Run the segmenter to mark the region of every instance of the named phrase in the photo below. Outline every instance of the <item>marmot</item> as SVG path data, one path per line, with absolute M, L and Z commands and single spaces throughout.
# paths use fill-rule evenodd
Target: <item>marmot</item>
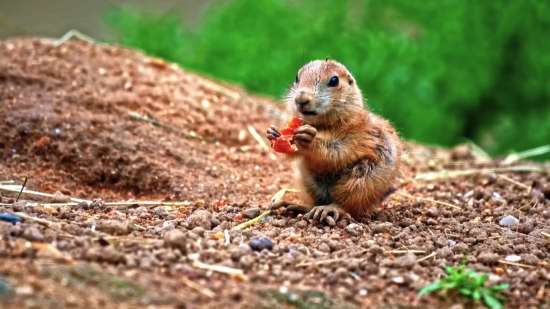
M 397 188 L 401 174 L 401 157 L 403 150 L 402 142 L 396 131 L 388 121 L 369 111 L 354 78 L 344 65 L 331 59 L 310 61 L 299 70 L 295 80 L 286 97 L 289 118 L 297 117 L 303 119 L 303 125 L 296 130 L 293 140 L 299 151 L 283 155 L 295 161 L 297 176 L 297 188 L 300 192 L 302 205 L 282 201 L 270 206 L 272 210 L 283 207 L 291 211 L 309 213 L 305 215 L 315 220 L 324 221 L 328 214 L 336 220 L 346 212 L 353 217 L 372 213 L 381 202 Z M 271 126 L 267 131 L 266 137 L 271 140 L 281 136 L 276 126 Z

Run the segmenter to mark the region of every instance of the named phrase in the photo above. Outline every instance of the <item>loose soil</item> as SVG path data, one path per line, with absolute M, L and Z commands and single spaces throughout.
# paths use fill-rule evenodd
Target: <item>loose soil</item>
M 547 172 L 486 173 L 427 180 L 407 180 L 400 189 L 422 200 L 394 194 L 371 216 L 354 220 L 346 216 L 332 228 L 280 211 L 239 232 L 230 229 L 261 214 L 270 204 L 270 198 L 282 188 L 292 188 L 292 168 L 278 161 L 276 153 L 263 147 L 250 132 L 257 132 L 265 142 L 264 133 L 270 124 L 278 123 L 279 105 L 276 100 L 249 95 L 238 87 L 223 84 L 125 48 L 70 41 L 55 47 L 50 39 L 18 38 L 0 42 L 0 181 L 14 180 L 19 185 L 28 176 L 27 189 L 55 195 L 51 198 L 26 193 L 16 202 L 17 192 L 2 191 L 2 212 L 20 212 L 43 221 L 26 219 L 16 225 L 0 220 L 0 305 L 9 308 L 450 308 L 482 308 L 482 304 L 459 297 L 416 296 L 420 288 L 445 276 L 444 266 L 457 266 L 467 256 L 467 267 L 490 274 L 490 284 L 511 283 L 505 293 L 508 308 L 550 308 L 550 240 L 540 233 L 550 233 L 550 178 Z M 481 163 L 467 146 L 448 150 L 407 143 L 409 176 L 438 171 L 461 171 L 502 166 L 501 160 Z M 520 222 L 507 227 L 498 223 L 506 215 L 514 215 Z M 94 202 L 52 206 L 44 204 L 69 202 L 68 196 Z M 187 202 L 168 206 L 140 205 L 144 201 Z M 501 263 L 507 256 L 519 255 L 518 266 Z M 228 274 L 211 265 L 233 268 L 243 273 Z M 518 161 L 514 165 L 537 166 L 548 170 L 550 166 Z M 130 113 L 151 118 L 166 126 L 160 126 Z M 125 205 L 108 206 L 105 202 L 131 201 Z M 439 205 L 428 198 L 458 206 Z

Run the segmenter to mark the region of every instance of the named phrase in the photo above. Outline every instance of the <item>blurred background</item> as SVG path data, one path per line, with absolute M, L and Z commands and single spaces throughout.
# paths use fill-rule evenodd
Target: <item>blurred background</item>
M 372 110 L 390 119 L 406 139 L 449 147 L 467 141 L 473 141 L 494 157 L 550 144 L 550 0 L 480 1 L 471 0 L 381 1 L 357 0 L 201 0 L 72 1 L 68 0 L 0 0 L 0 38 L 25 35 L 59 37 L 73 28 L 99 40 L 130 46 L 179 64 L 184 68 L 243 86 L 253 92 L 281 98 L 302 65 L 313 59 L 330 57 L 345 64 L 356 78 Z M 550 160 L 549 153 L 532 158 L 536 160 Z

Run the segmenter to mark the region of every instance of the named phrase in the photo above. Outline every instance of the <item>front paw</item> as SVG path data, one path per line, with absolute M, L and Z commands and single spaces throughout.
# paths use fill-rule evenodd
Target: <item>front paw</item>
M 295 131 L 294 135 L 294 139 L 299 146 L 305 147 L 309 146 L 315 137 L 317 133 L 317 130 L 313 127 L 309 125 L 305 125 L 300 127 Z
M 268 130 L 267 128 L 266 137 L 267 139 L 271 141 L 272 140 L 276 140 L 279 136 L 280 138 L 281 134 L 276 126 L 272 125 Z

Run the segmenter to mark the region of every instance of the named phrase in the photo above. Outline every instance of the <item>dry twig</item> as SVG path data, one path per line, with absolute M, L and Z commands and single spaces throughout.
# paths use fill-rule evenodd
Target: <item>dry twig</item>
M 212 298 L 216 296 L 216 294 L 211 290 L 199 284 L 188 279 L 189 278 L 182 277 L 181 279 L 183 284 L 201 293 L 210 298 Z
M 244 276 L 244 273 L 242 269 L 238 269 L 225 266 L 221 265 L 212 265 L 203 263 L 197 260 L 193 260 L 192 266 L 202 269 L 214 271 L 230 275 L 235 275 Z
M 502 264 L 511 265 L 520 267 L 525 268 L 534 268 L 534 266 L 530 265 L 522 264 L 518 263 L 510 262 L 503 260 L 499 260 L 498 262 Z
M 420 201 L 426 201 L 450 207 L 457 209 L 463 209 L 453 204 L 452 204 L 440 201 L 428 198 L 420 197 L 416 197 L 400 190 L 394 193 L 396 193 L 397 194 L 407 198 L 414 199 Z
M 417 259 L 417 262 L 423 261 L 435 256 L 436 254 L 436 252 L 432 252 L 432 253 L 424 257 Z
M 550 169 L 540 167 L 536 166 L 512 166 L 510 167 L 487 168 L 483 169 L 471 169 L 459 171 L 452 171 L 442 170 L 444 171 L 425 173 L 416 175 L 413 179 L 415 181 L 426 181 L 440 179 L 452 178 L 462 176 L 467 176 L 479 174 L 494 173 L 519 172 L 530 172 L 549 173 Z
M 260 146 L 263 149 L 267 151 L 268 151 L 269 155 L 272 160 L 276 160 L 277 158 L 275 154 L 269 150 L 271 150 L 271 149 L 267 144 L 261 137 L 253 126 L 249 125 L 247 127 L 250 133 Z

